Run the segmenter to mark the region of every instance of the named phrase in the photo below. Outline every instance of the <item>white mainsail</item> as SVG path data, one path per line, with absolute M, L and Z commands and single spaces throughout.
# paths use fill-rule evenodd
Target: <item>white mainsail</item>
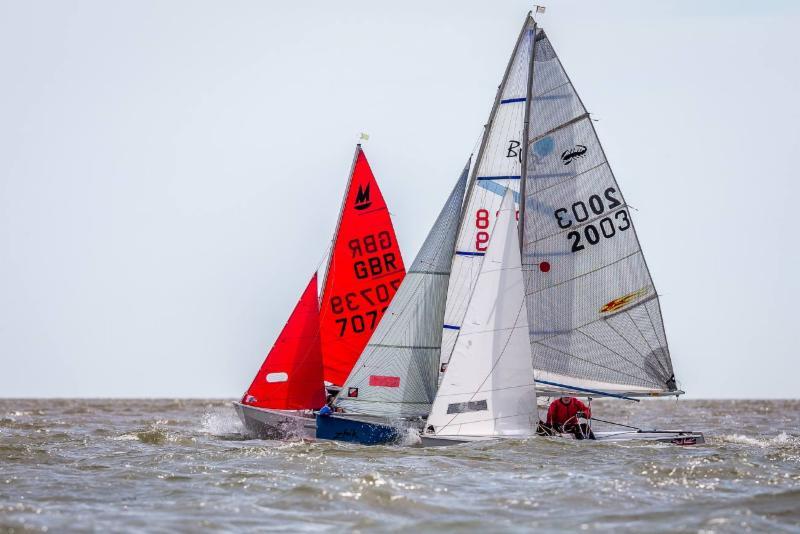
M 538 421 L 534 380 L 529 341 L 515 204 L 512 190 L 508 188 L 499 210 L 486 254 L 481 265 L 454 349 L 426 424 L 427 432 L 440 436 L 528 436 L 534 434 Z
M 487 248 L 492 227 L 503 196 L 509 188 L 513 191 L 517 205 L 521 173 L 523 131 L 528 74 L 533 33 L 533 19 L 528 16 L 520 33 L 497 93 L 484 133 L 483 139 L 474 164 L 455 247 L 444 319 L 441 358 L 441 369 L 445 368 L 452 352 L 477 277 Z
M 529 92 L 530 108 L 526 144 L 522 255 L 532 355 L 537 381 L 555 392 L 575 387 L 636 394 L 678 394 L 657 295 L 638 240 L 627 205 L 604 154 L 592 122 L 544 31 L 538 28 L 534 45 L 532 85 Z
M 469 168 L 469 163 L 464 169 L 385 314 L 356 363 L 337 397 L 336 404 L 348 412 L 389 417 L 426 417 L 436 392 L 444 310 L 453 251 Z

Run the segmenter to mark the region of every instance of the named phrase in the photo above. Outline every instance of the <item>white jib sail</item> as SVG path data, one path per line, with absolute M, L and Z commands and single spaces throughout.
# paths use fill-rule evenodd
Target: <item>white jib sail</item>
M 508 188 L 514 191 L 514 201 L 518 206 L 521 168 L 523 133 L 528 74 L 533 36 L 533 19 L 528 16 L 519 36 L 502 81 L 484 133 L 484 138 L 476 159 L 464 205 L 464 209 L 456 243 L 448 291 L 443 328 L 441 359 L 441 369 L 445 368 L 453 349 L 475 281 L 479 272 L 488 244 L 490 232 L 494 224 L 496 213 Z
M 538 421 L 532 361 L 528 333 L 516 211 L 512 190 L 508 188 L 498 212 L 488 248 L 480 269 L 449 364 L 443 377 L 426 426 L 429 432 L 443 436 L 528 436 L 534 434 Z

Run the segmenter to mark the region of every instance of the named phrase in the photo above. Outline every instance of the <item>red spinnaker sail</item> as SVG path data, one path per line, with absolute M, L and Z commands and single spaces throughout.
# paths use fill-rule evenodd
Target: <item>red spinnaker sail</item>
M 242 399 L 242 403 L 264 408 L 290 410 L 319 409 L 325 402 L 325 394 L 322 371 L 322 354 L 319 333 L 319 311 L 317 293 L 317 274 L 315 273 L 306 288 L 252 383 Z
M 329 262 L 328 271 L 320 306 L 320 328 L 325 380 L 339 386 L 343 384 L 380 320 L 405 275 L 405 269 L 387 206 L 365 156 L 359 144 L 357 148 L 351 177 L 345 198 Z

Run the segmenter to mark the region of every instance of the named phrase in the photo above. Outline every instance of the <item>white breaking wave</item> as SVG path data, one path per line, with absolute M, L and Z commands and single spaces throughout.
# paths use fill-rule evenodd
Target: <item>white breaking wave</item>
M 204 413 L 201 419 L 201 430 L 205 433 L 217 436 L 224 436 L 232 434 L 247 434 L 246 430 L 233 409 L 229 407 L 219 407 Z
M 785 432 L 782 432 L 775 436 L 767 438 L 756 438 L 741 434 L 726 435 L 721 437 L 724 442 L 745 445 L 754 446 L 763 448 L 789 446 L 796 445 L 800 445 L 800 438 L 790 435 Z

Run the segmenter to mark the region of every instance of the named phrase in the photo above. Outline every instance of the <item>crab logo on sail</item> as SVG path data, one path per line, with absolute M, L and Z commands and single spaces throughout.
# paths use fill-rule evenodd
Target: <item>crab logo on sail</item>
M 584 157 L 587 151 L 587 147 L 583 145 L 577 145 L 574 147 L 566 150 L 562 153 L 561 158 L 565 165 L 569 165 L 573 160 L 578 159 Z

